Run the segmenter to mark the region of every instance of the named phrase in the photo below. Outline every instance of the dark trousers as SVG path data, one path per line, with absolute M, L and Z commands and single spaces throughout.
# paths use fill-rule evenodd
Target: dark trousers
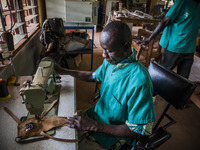
M 171 52 L 166 49 L 164 49 L 164 59 L 162 65 L 171 70 L 174 69 L 177 65 L 177 74 L 178 74 L 188 79 L 189 77 L 190 71 L 194 60 L 193 56 L 194 58 L 194 53 L 175 53 Z

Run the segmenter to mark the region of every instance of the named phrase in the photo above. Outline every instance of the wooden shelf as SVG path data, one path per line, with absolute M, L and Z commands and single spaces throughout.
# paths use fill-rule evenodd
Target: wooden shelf
M 21 23 L 15 23 L 14 27 L 11 29 L 14 30 L 17 28 L 18 28 L 24 24 L 26 23 L 23 22 Z M 11 27 L 11 25 L 7 25 L 6 27 L 6 31 L 10 29 Z M 3 32 L 3 29 L 4 28 L 0 27 L 0 32 Z
M 22 8 L 25 10 L 27 10 L 37 8 L 37 6 L 26 6 Z
M 26 17 L 25 16 L 25 20 L 26 22 L 31 20 L 37 17 L 38 15 L 39 14 L 35 15 L 30 15 Z
M 13 34 L 14 44 L 15 45 L 21 41 L 21 40 L 27 36 L 26 34 L 15 34 L 14 36 Z
M 39 23 L 33 23 L 29 24 L 29 26 L 27 28 L 27 32 L 30 33 L 33 29 L 39 25 Z
M 18 12 L 23 11 L 22 9 L 18 10 L 17 11 L 17 12 L 16 11 L 15 9 L 14 11 L 13 9 L 10 14 L 10 12 L 11 11 L 6 11 L 1 14 L 4 16 L 9 15 L 12 13 L 13 15 L 13 13 L 18 13 Z

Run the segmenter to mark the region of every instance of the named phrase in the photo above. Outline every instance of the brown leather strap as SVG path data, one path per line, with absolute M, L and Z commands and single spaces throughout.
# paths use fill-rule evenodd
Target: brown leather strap
M 53 101 L 50 106 L 46 111 L 41 114 L 40 119 L 41 119 L 48 113 L 58 100 L 59 99 L 57 99 Z
M 4 110 L 16 121 L 19 125 L 21 122 L 10 110 L 6 107 L 4 107 Z
M 74 139 L 66 139 L 56 138 L 47 134 L 42 131 L 40 134 L 41 135 L 45 137 L 47 137 L 57 141 L 70 142 L 78 142 L 78 140 Z
M 34 138 L 31 137 L 27 139 L 22 139 L 18 137 L 15 138 L 15 142 L 22 144 L 25 144 L 39 141 L 44 140 L 50 139 L 47 137 L 41 136 L 43 137 L 32 137 Z

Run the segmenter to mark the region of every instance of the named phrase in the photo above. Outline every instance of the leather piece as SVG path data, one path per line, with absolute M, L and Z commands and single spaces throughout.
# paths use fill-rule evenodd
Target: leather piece
M 32 118 L 28 119 L 20 124 L 18 126 L 18 138 L 22 138 L 23 139 L 35 136 L 40 135 L 41 131 L 46 132 L 52 129 L 53 128 L 60 127 L 68 124 L 65 122 L 67 121 L 67 117 L 47 116 L 49 117 L 43 117 L 42 120 L 37 120 L 36 118 Z M 35 125 L 35 127 L 33 129 L 29 130 L 26 129 L 26 124 L 28 124 L 29 123 L 34 123 Z
M 4 107 L 4 109 L 18 124 L 18 135 L 15 140 L 16 142 L 21 143 L 27 143 L 37 141 L 37 139 L 32 139 L 29 141 L 24 139 L 30 138 L 36 136 L 41 135 L 45 137 L 50 138 L 54 140 L 66 142 L 77 142 L 77 140 L 75 139 L 66 139 L 56 138 L 44 133 L 54 128 L 64 126 L 69 124 L 65 122 L 69 119 L 67 117 L 51 116 L 44 117 L 45 114 L 55 105 L 58 100 L 54 100 L 48 109 L 42 114 L 41 113 L 40 119 L 32 118 L 30 118 L 22 122 L 6 107 Z M 44 138 L 38 138 L 38 140 L 42 139 L 46 139 Z
M 197 85 L 193 83 L 187 79 L 182 77 L 174 72 L 164 67 L 157 63 L 158 62 L 152 61 L 154 62 L 151 62 L 148 68 L 149 73 L 152 79 L 154 92 L 158 94 L 162 97 L 169 103 L 175 107 L 177 109 L 182 109 L 188 100 L 195 89 Z M 161 87 L 162 85 L 162 89 Z

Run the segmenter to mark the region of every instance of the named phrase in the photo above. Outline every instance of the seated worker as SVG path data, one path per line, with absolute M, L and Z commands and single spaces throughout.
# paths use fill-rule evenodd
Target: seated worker
M 125 142 L 129 145 L 134 145 L 136 139 L 143 137 L 145 135 L 151 134 L 153 122 L 156 120 L 154 106 L 152 97 L 153 89 L 151 79 L 147 70 L 136 58 L 135 51 L 131 47 L 132 36 L 129 27 L 124 23 L 120 21 L 114 21 L 105 26 L 100 36 L 100 43 L 103 50 L 102 56 L 105 58 L 102 65 L 94 72 L 73 70 L 68 69 L 58 66 L 58 69 L 64 70 L 67 74 L 84 81 L 97 82 L 101 83 L 100 98 L 95 107 L 86 111 L 87 117 L 79 115 L 74 116 L 69 118 L 68 123 L 70 124 L 69 127 L 88 132 L 79 138 L 79 149 L 95 150 L 108 149 L 117 149 Z M 80 139 L 84 137 L 84 140 Z

